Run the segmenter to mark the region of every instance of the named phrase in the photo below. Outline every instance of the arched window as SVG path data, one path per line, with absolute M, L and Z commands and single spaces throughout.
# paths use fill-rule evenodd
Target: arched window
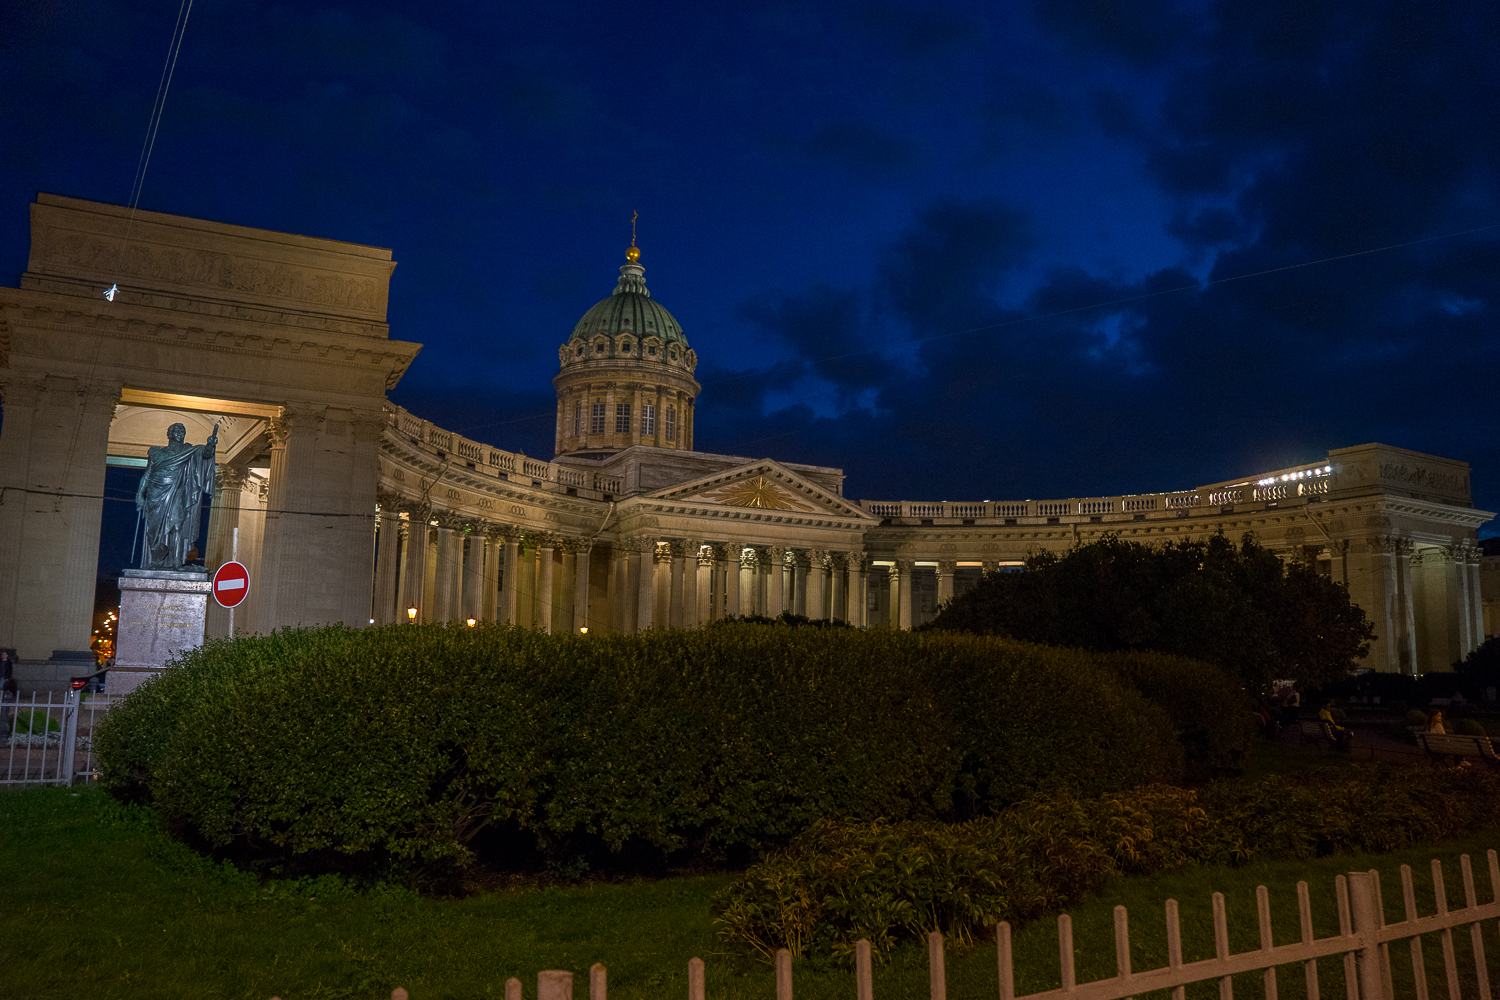
M 575 402 L 573 414 L 573 434 L 575 437 L 580 435 L 581 431 L 581 402 Z
M 676 420 L 675 407 L 669 405 L 666 410 L 665 419 L 665 438 L 669 441 L 675 441 L 676 437 Z

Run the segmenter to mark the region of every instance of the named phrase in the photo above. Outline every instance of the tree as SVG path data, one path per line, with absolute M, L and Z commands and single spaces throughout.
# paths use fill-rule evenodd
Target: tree
M 1238 547 L 1220 533 L 1203 542 L 1168 542 L 1158 547 L 1125 541 L 1112 534 L 1063 554 L 1039 553 L 1027 558 L 1024 572 L 988 574 L 975 589 L 944 604 L 929 628 L 996 634 L 1045 644 L 1076 646 L 1098 651 L 1155 650 L 1211 661 L 1241 678 L 1250 691 L 1260 691 L 1274 678 L 1290 678 L 1315 687 L 1339 678 L 1368 652 L 1374 633 L 1362 610 L 1350 602 L 1346 588 L 1320 573 L 1300 555 L 1286 562 L 1247 533 Z

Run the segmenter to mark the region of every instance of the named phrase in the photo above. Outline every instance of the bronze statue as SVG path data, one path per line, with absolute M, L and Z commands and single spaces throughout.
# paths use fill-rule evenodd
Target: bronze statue
M 213 488 L 218 424 L 204 445 L 192 446 L 185 443 L 186 429 L 182 423 L 174 423 L 167 430 L 167 446 L 153 446 L 148 451 L 148 463 L 140 482 L 136 498 L 137 508 L 145 527 L 141 569 L 179 570 L 185 568 L 188 555 L 198 536 L 201 496 Z

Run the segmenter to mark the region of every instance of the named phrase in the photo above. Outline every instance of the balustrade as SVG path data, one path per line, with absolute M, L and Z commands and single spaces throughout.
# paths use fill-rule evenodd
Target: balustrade
M 1114 512 L 1114 505 L 1113 500 L 1080 501 L 1078 513 L 1082 515 L 1095 515 Z
M 1157 509 L 1158 497 L 1153 496 L 1149 497 L 1132 497 L 1124 498 L 1122 502 L 1122 509 L 1127 512 L 1132 512 L 1152 510 Z
M 1038 511 L 1038 516 L 1060 516 L 1072 513 L 1071 508 L 1072 504 L 1065 502 L 1045 502 L 1036 504 Z

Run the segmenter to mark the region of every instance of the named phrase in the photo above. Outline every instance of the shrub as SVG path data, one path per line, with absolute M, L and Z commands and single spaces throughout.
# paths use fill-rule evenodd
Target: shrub
M 1224 671 L 1207 662 L 1152 652 L 1122 652 L 1108 655 L 1104 661 L 1144 697 L 1167 711 L 1191 771 L 1198 776 L 1240 767 L 1255 734 L 1251 702 L 1239 682 Z
M 1427 712 L 1416 708 L 1408 710 L 1405 714 L 1405 726 L 1425 726 L 1427 722 Z
M 932 817 L 951 815 L 957 791 L 966 814 L 1005 805 L 1041 788 L 1076 787 L 1086 794 L 1177 777 L 1182 759 L 1166 717 L 1087 655 L 982 637 L 735 624 L 695 631 L 655 631 L 633 636 L 554 636 L 507 627 L 404 626 L 287 630 L 269 637 L 205 644 L 129 697 L 101 728 L 100 757 L 107 786 L 124 797 L 150 794 L 167 820 L 217 846 L 293 860 L 312 870 L 467 861 L 473 834 L 499 820 L 537 838 L 545 853 L 569 858 L 636 847 L 725 858 L 784 842 L 821 818 Z
M 964 943 L 1002 918 L 1017 921 L 1066 905 L 1098 889 L 1109 875 L 1124 871 L 1144 873 L 1181 865 L 1199 849 L 1198 834 L 1205 820 L 1190 791 L 1159 786 L 1091 800 L 1065 794 L 1037 796 L 994 816 L 959 824 L 923 822 L 852 824 L 824 821 L 803 834 L 787 849 L 763 860 L 715 896 L 716 921 L 724 938 L 748 945 L 769 961 L 780 946 L 797 954 L 816 952 L 847 956 L 862 936 L 880 953 L 904 939 L 918 939 L 935 930 Z
M 1487 736 L 1488 732 L 1480 721 L 1471 717 L 1463 717 L 1451 722 L 1451 731 L 1458 735 L 1479 736 Z
M 720 937 L 747 946 L 770 960 L 777 948 L 847 956 L 862 936 L 879 952 L 937 929 L 965 943 L 1003 919 L 1017 923 L 1060 908 L 1097 889 L 1113 874 L 1147 874 L 1193 863 L 1239 863 L 1263 856 L 1305 858 L 1345 852 L 1385 852 L 1460 835 L 1500 821 L 1500 776 L 1490 771 L 1420 765 L 1400 767 L 1364 766 L 1253 782 L 1218 783 L 1201 792 L 1165 787 L 1148 787 L 1085 801 L 1066 795 L 1037 796 L 991 817 L 960 824 L 922 822 L 849 824 L 824 821 L 761 861 L 714 898 Z

